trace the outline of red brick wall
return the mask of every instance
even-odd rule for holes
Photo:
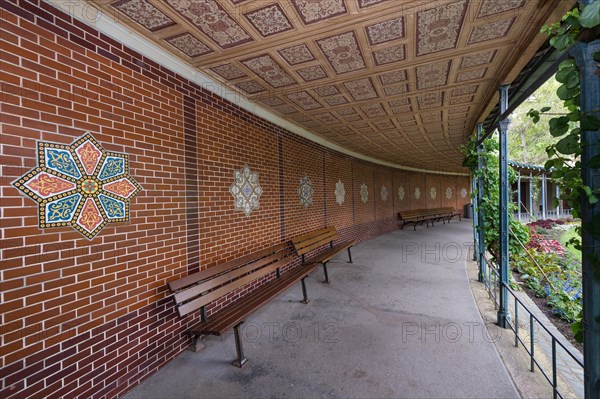
[[[1,293],[0,398],[40,396],[114,397],[129,389],[187,347],[190,342],[184,333],[198,315],[179,318],[166,291],[166,282],[195,271],[284,240],[313,228],[335,225],[343,236],[364,240],[396,229],[397,187],[404,181],[406,192],[405,207],[425,208],[425,175],[395,171],[338,154],[277,127],[212,94],[43,2],[8,0],[0,3],[2,20],[0,40],[1,129]],[[130,222],[108,226],[91,242],[69,228],[38,230],[36,205],[9,184],[36,165],[36,139],[68,144],[89,130],[107,150],[129,153],[131,174],[145,189],[132,201]],[[247,164],[259,175],[263,191],[259,208],[249,216],[233,209],[233,199],[229,192],[234,170]],[[305,174],[311,178],[315,192],[312,207],[305,208],[299,204],[298,182]],[[335,202],[335,183],[342,179],[347,195],[342,206]],[[369,185],[369,203],[363,206],[358,191],[362,180]],[[468,180],[459,178],[456,187],[458,206],[467,200],[458,199],[461,187],[469,187]],[[413,202],[415,185],[422,187],[421,202]],[[382,203],[380,193],[382,183],[388,187],[388,200]]]

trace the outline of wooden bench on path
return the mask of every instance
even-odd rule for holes
[[[187,332],[194,340],[194,349],[199,337],[207,335],[220,335],[233,328],[235,335],[237,358],[233,363],[236,367],[242,367],[247,361],[244,355],[242,341],[239,330],[241,325],[249,315],[259,309],[269,301],[300,280],[302,284],[303,299],[301,303],[308,304],[305,279],[318,265],[312,264],[298,266],[284,273],[279,272],[281,268],[294,260],[293,251],[288,243],[283,243],[204,270],[170,282],[168,287],[172,291],[179,315],[184,316],[200,309],[202,320]],[[255,290],[207,317],[206,306],[248,284],[265,277],[274,272],[277,277],[255,289]]]
[[[322,264],[325,277],[324,283],[330,284],[327,269],[327,263],[336,255],[346,250],[348,251],[349,263],[352,263],[351,248],[356,242],[351,240],[341,242],[334,244],[335,240],[339,239],[339,235],[334,225],[326,228],[316,230],[296,237],[291,240],[297,253],[302,256],[302,261],[304,265],[317,264]],[[329,244],[329,248],[313,257],[306,259],[306,255],[311,251],[319,248]]]
[[[446,219],[449,223],[453,216],[458,216],[460,221],[461,214],[451,207],[423,209],[403,211],[398,213],[398,217],[403,223],[400,229],[402,229],[407,225],[412,224],[415,231],[418,224],[419,225],[426,224],[428,228],[430,222],[432,226],[434,226],[434,222],[442,220],[445,225]]]

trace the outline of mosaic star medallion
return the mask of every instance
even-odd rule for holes
[[[345,200],[345,193],[346,195],[344,184],[340,178],[336,184],[336,188],[334,192],[336,198],[336,202],[341,206],[344,202]]]
[[[447,199],[451,199],[452,197],[453,191],[452,193],[452,188],[448,187],[447,186],[446,193],[446,197]]]
[[[398,197],[400,201],[403,201],[405,197],[405,191],[403,186],[400,186],[398,190]]]
[[[310,207],[312,205],[314,192],[311,179],[306,175],[300,179],[300,183],[298,191],[300,199],[300,203],[306,208]]]
[[[368,199],[368,188],[366,184],[364,183],[362,183],[360,188],[360,192],[361,202],[366,203],[367,203]]]
[[[431,187],[430,192],[430,194],[431,198],[435,200],[437,196],[437,191],[435,187]]]
[[[466,189],[467,188],[462,188],[460,194],[462,199],[465,199],[466,198],[468,193]]]
[[[252,211],[259,208],[259,199],[263,192],[262,188],[259,184],[259,177],[258,173],[252,171],[248,165],[245,165],[242,169],[234,171],[234,181],[229,190],[234,198],[234,210],[243,211],[246,216],[251,216]]]
[[[419,187],[415,188],[415,194],[414,192],[415,198],[415,199],[419,200],[421,196],[421,192]]]
[[[388,190],[386,186],[382,186],[381,189],[381,193],[380,191],[381,198],[383,202],[386,202],[388,197]]]
[[[129,203],[143,189],[129,174],[128,154],[107,152],[90,133],[87,133],[69,145],[46,142],[38,142],[38,165],[12,184],[23,193],[38,203],[39,229],[71,226],[89,239],[93,239],[107,223],[129,221]]]

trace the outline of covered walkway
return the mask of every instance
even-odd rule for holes
[[[321,285],[322,271],[318,270],[307,281],[310,303],[305,305],[296,302],[302,297],[299,284],[259,311],[245,324],[244,343],[249,362],[242,370],[230,365],[235,353],[233,336],[208,338],[204,349],[197,353],[185,351],[128,394],[127,398],[303,397],[461,397],[516,398],[518,394],[486,331],[471,292],[465,267],[472,234],[472,223],[468,220],[425,229],[396,231],[362,243],[354,248],[354,265],[345,264],[345,258],[339,257],[330,264],[331,285]]]

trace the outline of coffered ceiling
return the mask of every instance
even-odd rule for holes
[[[483,120],[499,84],[510,81],[535,53],[545,39],[538,31],[544,23],[555,18],[573,5],[570,1],[550,0],[467,0],[435,1],[369,0],[90,0],[94,5],[218,81],[242,93],[251,100],[281,116],[338,145],[376,159],[411,167],[462,172],[460,148],[478,120]]]

